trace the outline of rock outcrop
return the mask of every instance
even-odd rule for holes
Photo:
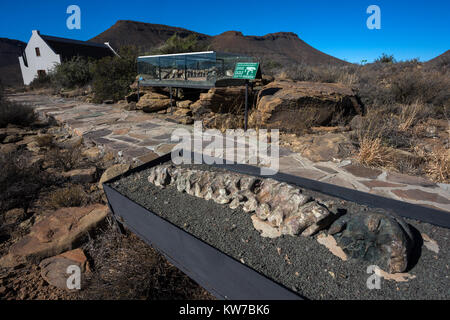
[[[329,229],[328,234],[333,235],[339,245],[349,258],[364,260],[376,265],[390,273],[399,273],[405,271],[407,267],[410,254],[413,247],[413,236],[407,224],[399,216],[370,212],[361,212],[343,216],[334,222]]]
[[[293,151],[298,152],[303,156],[314,162],[325,161],[334,161],[343,159],[352,155],[357,151],[352,141],[348,132],[344,132],[340,133],[329,133],[297,137],[294,139],[285,142]]]
[[[170,98],[165,95],[159,93],[153,92],[148,92],[142,96],[136,104],[136,108],[145,112],[155,112],[159,111],[164,110],[170,107]]]
[[[72,249],[81,239],[107,217],[108,210],[107,206],[97,204],[86,207],[63,208],[49,214],[41,219],[32,226],[29,234],[11,246],[8,254],[0,259],[0,266],[5,267],[15,266],[23,262],[39,260]]]
[[[66,272],[70,266],[78,266],[81,272],[90,272],[89,264],[87,258],[82,249],[78,249],[68,251],[53,257],[47,258],[41,261],[39,265],[41,269],[41,275],[44,280],[48,283],[52,285],[61,289],[68,289],[67,284],[68,277],[71,275]]]
[[[128,164],[116,164],[105,170],[105,171],[102,175],[98,184],[98,186],[102,191],[103,189],[103,183],[120,175],[124,173],[130,169],[130,165]]]
[[[343,120],[348,121],[356,114],[361,114],[363,110],[361,104],[352,89],[341,84],[331,83],[300,82],[296,81],[278,80],[265,85],[258,95],[256,108],[249,118],[249,124],[254,127],[279,129],[286,132],[298,132],[306,128],[333,124]]]

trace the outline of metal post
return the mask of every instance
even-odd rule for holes
[[[185,71],[185,81],[187,81],[187,56],[185,56],[185,61],[184,66],[185,68],[184,67]]]
[[[140,97],[140,82],[138,79],[137,90],[137,101],[139,101]]]
[[[170,110],[171,114],[173,113],[172,102],[172,87],[169,87],[170,93]]]
[[[248,80],[246,80],[245,83],[245,117],[244,122],[245,120],[244,126],[244,130],[247,131],[248,121]]]

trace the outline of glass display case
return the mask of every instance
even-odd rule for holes
[[[137,62],[140,85],[149,86],[207,88],[231,85],[233,85],[235,81],[237,86],[241,81],[233,78],[234,69],[237,62],[256,62],[255,58],[236,54],[208,51],[204,52],[184,53],[160,55],[142,56],[138,57]]]

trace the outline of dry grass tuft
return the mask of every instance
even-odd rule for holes
[[[64,149],[61,149],[57,147],[50,149],[46,154],[46,160],[54,167],[63,169],[64,171],[68,171],[74,169],[79,166],[82,161],[82,150],[81,146],[76,146],[68,148]]]
[[[425,170],[426,174],[430,176],[433,180],[438,182],[447,183],[450,181],[450,150],[446,149],[442,147],[438,147],[433,149],[433,151],[425,155],[426,160],[426,165]]]
[[[386,167],[392,164],[390,157],[390,153],[388,148],[382,145],[381,139],[379,138],[371,139],[373,138],[364,137],[360,142],[360,146],[358,155],[356,156],[358,161],[362,164],[367,166],[380,167]]]
[[[88,197],[81,185],[73,185],[68,187],[55,190],[57,191],[52,192],[46,202],[46,206],[56,209],[63,207],[78,207],[86,205],[88,201]]]
[[[399,131],[404,132],[408,130],[410,128],[416,123],[417,119],[417,117],[420,112],[424,107],[419,101],[416,101],[415,103],[403,106],[402,105],[401,111],[399,117],[400,122],[398,127]]]

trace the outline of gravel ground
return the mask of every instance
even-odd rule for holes
[[[417,277],[406,282],[398,282],[381,279],[381,289],[368,290],[366,283],[370,275],[366,272],[368,263],[355,261],[343,262],[312,238],[285,236],[274,239],[262,238],[254,228],[249,214],[240,209],[232,210],[226,205],[221,205],[179,192],[173,187],[161,189],[147,182],[148,170],[144,170],[119,180],[113,184],[114,188],[136,202],[252,268],[293,290],[308,299],[450,299],[449,267],[450,257],[448,246],[450,230],[407,219],[415,234],[419,236],[414,258],[407,272]],[[368,211],[367,207],[304,189],[304,193],[323,200],[333,200],[339,204],[338,208],[347,210],[347,214],[363,210]],[[439,253],[432,252],[423,245],[419,233],[424,233],[436,241],[440,249]],[[200,164],[190,167],[207,168]],[[370,210],[382,212],[383,208]]]

